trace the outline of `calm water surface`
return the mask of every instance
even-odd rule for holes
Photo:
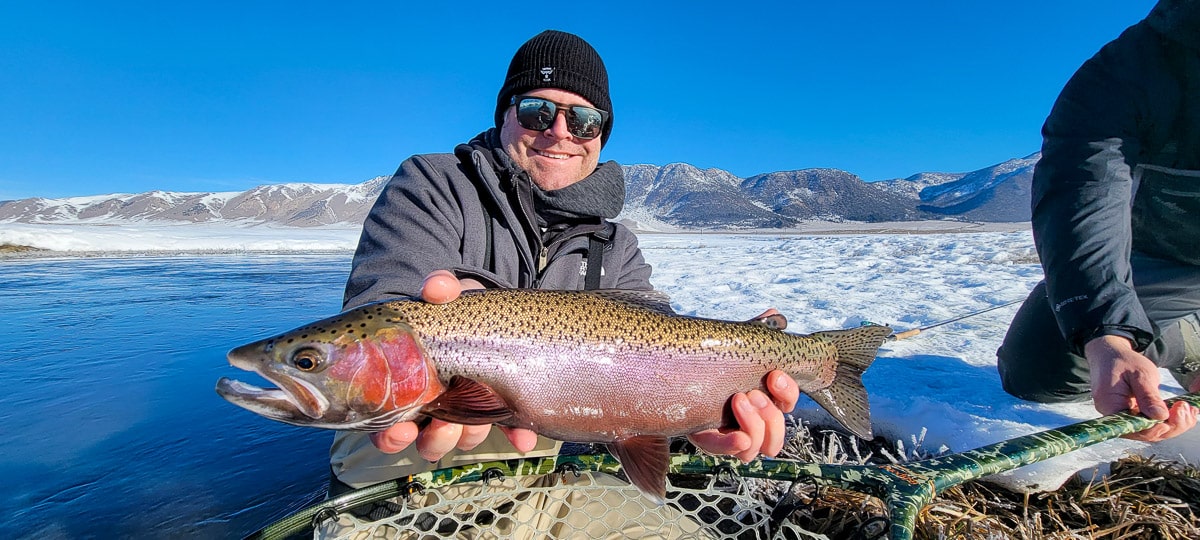
[[[4,369],[0,415],[0,538],[238,538],[322,496],[328,473],[327,454],[331,432],[293,427],[266,420],[227,403],[214,393],[215,380],[224,375],[263,385],[262,379],[228,366],[224,354],[233,347],[337,312],[351,256],[347,255],[238,255],[27,260],[0,260],[0,368]]]

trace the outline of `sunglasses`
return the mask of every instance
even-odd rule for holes
[[[550,128],[556,120],[558,111],[562,111],[566,118],[568,131],[574,136],[583,139],[592,139],[601,135],[602,129],[609,116],[607,111],[585,106],[575,105],[570,106],[556,103],[547,99],[525,96],[514,96],[510,103],[517,106],[516,117],[520,126],[526,129],[536,131],[544,131]]]

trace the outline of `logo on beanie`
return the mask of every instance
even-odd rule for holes
[[[551,82],[551,76],[554,70],[554,67],[543,67],[539,70],[542,76],[542,82]]]

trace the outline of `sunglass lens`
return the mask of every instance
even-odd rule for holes
[[[578,137],[586,139],[591,139],[600,135],[604,120],[602,115],[599,110],[588,107],[577,106],[570,109],[572,114],[568,115],[568,127],[572,134]]]
[[[518,102],[517,118],[520,125],[526,129],[538,131],[544,130],[548,128],[553,124],[556,114],[556,104],[542,99],[526,98]]]

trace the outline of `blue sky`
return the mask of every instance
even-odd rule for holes
[[[966,172],[1038,151],[1040,126],[1059,90],[1081,62],[1151,10],[1150,0],[895,1],[679,3],[609,2],[576,9],[572,3],[381,2],[59,2],[50,0],[0,5],[0,200],[149,191],[239,191],[261,184],[291,182],[355,183],[392,172],[411,153],[445,152],[491,125],[492,107],[511,55],[523,41],[548,27],[578,33],[594,45],[608,64],[616,124],[602,157],[626,164],[683,162],[724,169],[743,177],[765,172],[821,167],[840,168],[872,181],[923,172]]]

